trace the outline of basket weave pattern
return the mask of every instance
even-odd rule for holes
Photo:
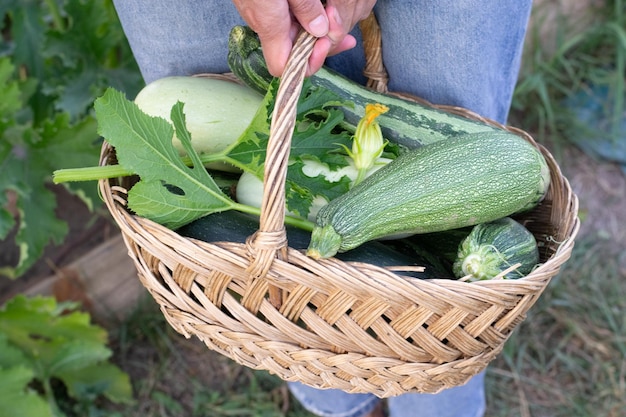
[[[551,154],[524,132],[511,127],[499,126],[519,135],[539,148],[550,166],[551,185],[544,201],[521,219],[540,242],[542,265],[520,280],[497,280],[469,283],[452,280],[420,280],[399,276],[388,270],[364,263],[343,262],[334,258],[315,261],[287,245],[284,230],[284,179],[297,96],[313,40],[305,34],[297,43],[281,83],[274,116],[267,155],[264,193],[260,228],[246,243],[220,242],[208,243],[186,238],[149,220],[134,215],[126,209],[126,195],[134,179],[126,178],[99,181],[100,191],[110,212],[119,226],[142,283],[149,291],[171,326],[186,337],[196,336],[210,348],[250,368],[267,370],[288,381],[298,381],[320,388],[337,388],[350,392],[369,392],[383,398],[409,392],[435,392],[464,383],[487,366],[501,350],[507,339],[570,255],[578,228],[578,201]],[[434,106],[446,111],[498,125],[464,109],[447,106]],[[105,142],[102,148],[101,165],[116,163],[114,150]]]

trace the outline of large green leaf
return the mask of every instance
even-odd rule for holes
[[[22,351],[14,346],[10,345],[5,334],[0,332],[0,368],[8,368],[17,364],[29,363],[26,357]]]
[[[68,314],[63,312],[52,298],[43,297],[31,298],[18,296],[8,302],[0,312],[0,333],[4,334],[8,343],[15,348],[20,349],[26,361],[31,364],[39,378],[49,378],[59,372],[64,372],[93,364],[108,359],[111,352],[105,345],[107,335],[103,328],[91,325],[89,314],[74,311]]]
[[[31,339],[31,341],[23,346],[27,348],[35,348],[40,344],[58,337],[67,340],[76,340],[104,344],[107,338],[107,332],[102,328],[91,324],[89,314],[75,310],[77,306],[73,304],[59,304],[51,297],[28,297],[21,295],[8,301],[0,311],[0,332],[4,333],[12,343],[19,343],[20,347],[24,341]]]
[[[174,131],[171,124],[162,118],[149,116],[144,113],[133,103],[127,100],[122,93],[109,88],[106,93],[96,101],[94,105],[99,124],[99,131],[104,138],[116,148],[119,164],[126,169],[139,175],[141,179],[129,192],[129,206],[138,214],[174,229],[212,212],[227,210],[235,203],[225,195],[205,169],[196,152],[192,149],[189,132],[185,128],[182,102],[177,103],[172,110],[171,119],[177,128],[177,136],[185,148],[186,153],[192,158],[193,166],[189,167],[182,160],[172,142]]]
[[[22,0],[19,5],[15,5],[11,11],[11,35],[14,42],[13,57],[13,61],[18,67],[23,66],[29,70],[29,75],[37,79],[42,79],[45,75],[45,64],[42,54],[46,31],[47,26],[44,21],[40,2],[36,0]]]
[[[18,82],[12,79],[12,77],[14,70],[14,66],[8,58],[0,58],[0,97],[3,97],[0,101],[0,123],[0,127],[10,121],[21,107],[23,104],[20,95],[21,95]],[[0,128],[0,134],[4,131]]]
[[[0,369],[21,366],[28,370],[29,381],[38,381],[45,388],[53,377],[64,383],[71,397],[79,401],[93,400],[102,395],[115,402],[132,402],[132,391],[129,376],[109,361],[112,351],[106,346],[107,332],[101,327],[91,324],[89,315],[76,310],[78,303],[58,303],[51,297],[34,297],[16,296],[0,309]],[[0,380],[0,397],[8,395],[1,378]],[[0,405],[0,417],[3,409]],[[52,395],[48,390],[45,394]]]
[[[96,122],[92,113],[93,100],[111,84],[133,95],[143,86],[143,82],[110,0],[85,1],[81,0],[48,1],[36,0],[3,0],[0,5],[0,27],[4,36],[0,42],[0,124],[0,212],[0,240],[15,231],[15,244],[19,249],[19,259],[12,265],[0,266],[0,274],[13,278],[23,275],[42,255],[46,246],[63,243],[69,227],[57,217],[57,200],[50,187],[52,170],[62,167],[73,167],[97,163],[100,148],[97,143]],[[67,188],[92,208],[95,201],[100,203],[95,184],[72,184]],[[17,219],[7,208],[7,190],[17,197]]]
[[[0,367],[0,416],[5,417],[23,416],[34,417],[55,417],[48,403],[34,391],[28,387],[33,377],[33,371],[23,366],[12,366],[14,367],[4,368]]]
[[[103,395],[110,400],[116,403],[124,403],[129,404],[133,402],[133,392],[130,380],[129,375],[120,370],[116,365],[106,362],[93,365],[77,369],[71,372],[61,372],[56,374],[65,384],[71,396],[75,398],[81,398],[96,397]]]
[[[11,79],[14,70],[13,66],[8,58],[0,58],[0,97],[3,97],[0,101],[0,137],[4,137],[6,131],[13,125],[15,116],[18,111],[22,106],[21,95],[17,81]],[[0,239],[4,239],[15,225],[15,220],[12,213],[7,209],[8,195],[6,191],[6,187],[2,187],[2,179],[8,180],[8,174],[0,176]],[[12,144],[6,139],[0,141],[0,170],[4,173],[8,173],[7,162],[12,151]]]

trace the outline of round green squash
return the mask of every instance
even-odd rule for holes
[[[480,224],[473,227],[470,234],[460,243],[457,258],[453,265],[454,275],[458,278],[465,278],[469,281],[487,280],[492,279],[516,264],[520,265],[504,275],[503,278],[514,279],[520,278],[530,273],[539,262],[538,246],[535,237],[524,225],[509,217],[505,217],[494,221]]]

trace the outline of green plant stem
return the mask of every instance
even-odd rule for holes
[[[292,215],[285,215],[284,223],[307,231],[312,231],[315,225],[315,223],[303,218],[291,216]],[[238,203],[231,204],[231,209],[246,213],[255,215],[260,217],[261,213],[261,209],[256,207]]]
[[[61,169],[53,172],[53,183],[58,184],[67,182],[96,181],[101,179],[105,179],[129,176],[133,175],[133,172],[127,170],[119,165],[108,165],[104,166],[99,166],[76,168]]]
[[[71,168],[54,171],[53,176],[53,182],[57,184],[67,182],[90,181],[128,176],[135,174],[119,165],[106,165],[100,166],[77,168]],[[285,224],[291,225],[307,231],[312,231],[315,224],[308,220],[297,217],[285,215]],[[254,215],[260,216],[261,212],[259,208],[238,203],[227,200],[226,202],[231,209]],[[218,154],[208,154],[200,155],[203,164],[220,161],[236,163],[225,156],[225,152]],[[191,159],[187,157],[182,157],[181,159],[186,165],[191,166]]]
[[[117,164],[111,165],[75,168],[68,168],[57,170],[53,172],[53,182],[57,184],[69,182],[96,181],[102,179],[106,179],[122,177],[134,175],[134,173]],[[225,161],[232,162],[222,153],[218,154],[204,154],[199,156],[203,164],[219,161]],[[192,166],[192,162],[189,157],[185,156],[180,158],[184,164],[188,166]]]
[[[47,401],[54,417],[63,417],[64,415],[59,408],[55,398],[54,393],[50,384],[50,380],[47,378],[43,378],[42,383],[43,388],[45,397]]]

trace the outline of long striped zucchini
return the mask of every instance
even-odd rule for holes
[[[532,208],[543,198],[550,183],[549,170],[543,155],[532,145],[520,137],[503,131],[480,133],[454,137],[406,152],[321,209],[318,214],[307,254],[315,258],[325,258],[358,246],[364,242],[402,233],[427,233],[459,228],[487,222]]]
[[[496,131],[497,128],[485,123],[466,118],[439,110],[433,107],[395,96],[379,93],[357,83],[326,67],[325,66],[310,78],[313,84],[335,92],[343,99],[353,103],[354,107],[343,106],[346,121],[355,127],[365,112],[365,106],[369,103],[380,103],[390,108],[387,112],[379,116],[377,120],[386,139],[405,146],[410,149],[456,136],[487,131]],[[264,94],[267,90],[272,78],[268,71],[257,35],[248,26],[236,26],[230,31],[229,42],[228,64],[231,70],[240,80],[252,88]]]

